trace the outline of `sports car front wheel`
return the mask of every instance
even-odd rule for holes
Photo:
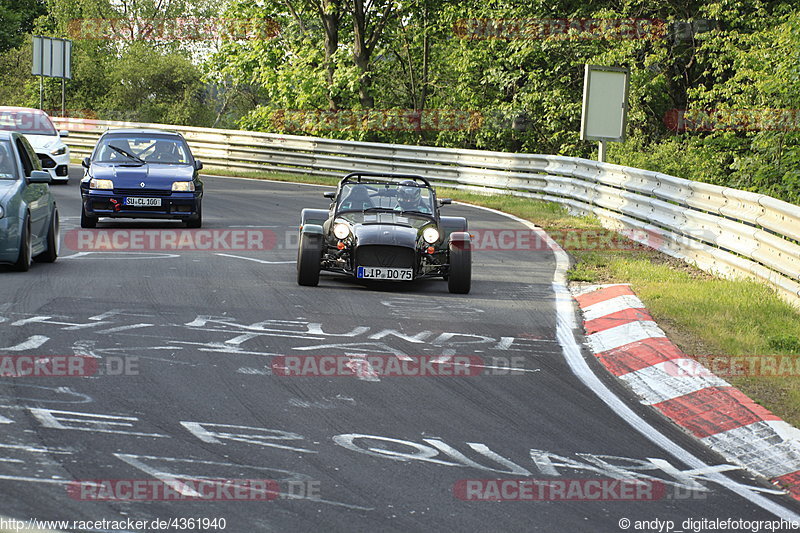
[[[300,240],[298,248],[297,269],[297,281],[299,285],[306,286],[317,286],[319,282],[321,255],[322,257],[322,241],[321,236],[316,235],[302,234]]]
[[[469,243],[451,243],[450,248],[450,261],[449,274],[447,278],[449,293],[466,294],[470,292],[471,286],[471,251]]]

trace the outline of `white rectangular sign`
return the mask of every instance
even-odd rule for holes
[[[33,51],[32,74],[48,77],[65,78],[71,79],[71,68],[72,40],[33,36]]]
[[[629,72],[626,68],[586,65],[585,74],[582,118],[581,127],[581,140],[615,141],[620,142],[624,141],[625,137]]]
[[[32,75],[42,75],[42,55],[43,37],[34,36],[33,39],[33,58]]]

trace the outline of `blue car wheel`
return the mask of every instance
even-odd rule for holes
[[[17,262],[13,266],[14,270],[25,272],[29,270],[31,263],[31,248],[32,244],[31,240],[30,223],[29,219],[27,215],[21,225],[21,230],[20,249]]]

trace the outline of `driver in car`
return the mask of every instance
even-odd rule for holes
[[[6,147],[0,144],[0,174],[10,176],[15,174],[14,168],[14,164],[10,156],[8,155]]]
[[[398,192],[398,206],[404,211],[415,211],[428,214],[432,213],[430,206],[424,201],[423,201],[420,189],[415,182],[408,180],[402,182]]]

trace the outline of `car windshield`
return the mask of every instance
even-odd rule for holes
[[[56,130],[50,119],[44,112],[37,110],[2,110],[0,113],[0,130],[15,131],[24,134],[54,136],[58,135]]]
[[[130,134],[126,135],[107,135],[100,142],[95,153],[94,162],[109,162],[134,164],[151,163],[174,164],[191,164],[191,158],[189,148],[183,139],[174,136],[146,134]]]
[[[349,183],[342,186],[339,196],[337,209],[339,213],[351,211],[367,212],[372,211],[389,211],[407,213],[415,213],[432,216],[434,212],[433,192],[430,188],[419,186],[413,182],[403,183]]]
[[[7,141],[0,141],[0,180],[12,180],[16,179],[16,174],[14,162],[12,155],[11,144]]]

